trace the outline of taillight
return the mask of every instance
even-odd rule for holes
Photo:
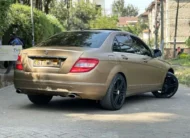
[[[88,72],[92,70],[93,69],[98,65],[99,61],[98,59],[90,58],[79,58],[75,64],[73,66],[70,71],[71,73],[75,73]]]
[[[19,70],[23,70],[23,66],[21,60],[21,56],[19,54],[16,64],[16,69]]]

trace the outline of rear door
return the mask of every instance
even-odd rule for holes
[[[127,79],[127,83],[128,91],[127,91],[129,95],[136,92],[139,92],[141,88],[141,83],[142,83],[139,78],[142,73],[142,71],[137,68],[139,67],[138,60],[138,55],[131,53],[132,47],[131,49],[132,44],[132,40],[128,34],[121,33],[121,34],[116,35],[113,42],[113,51],[116,55],[119,60],[120,63],[122,67],[122,70],[125,75]]]

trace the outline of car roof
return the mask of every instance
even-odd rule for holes
[[[126,33],[133,36],[137,37],[137,36],[129,32],[120,30],[121,29],[90,29],[88,30],[77,30],[67,31],[70,32],[106,32],[110,33],[115,32],[119,32],[122,33],[120,32]]]
[[[66,31],[69,32],[117,32],[115,31],[121,32],[121,30],[117,29],[90,29],[88,30],[78,30]]]

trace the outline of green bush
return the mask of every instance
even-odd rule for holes
[[[12,4],[9,11],[8,15],[10,18],[10,24],[19,26],[18,27],[18,30],[17,35],[24,39],[25,43],[26,43],[27,47],[30,47],[32,42],[32,36],[31,34],[32,30],[30,8],[29,6],[26,6],[18,4]],[[34,9],[34,19],[35,37],[35,43],[38,43],[43,40],[46,39],[51,36],[64,30],[63,26],[60,23],[55,17],[51,15],[47,15],[40,11],[36,9]],[[12,29],[10,25],[9,31],[11,29]]]
[[[190,55],[186,53],[183,53],[179,55],[180,60],[181,59],[185,59],[190,58]]]
[[[100,16],[98,17],[94,20],[90,21],[90,28],[95,29],[113,29],[117,28],[117,18],[114,17]]]

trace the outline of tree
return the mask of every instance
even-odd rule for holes
[[[116,0],[118,1],[114,1],[112,5],[112,11],[113,15],[116,15],[120,17],[120,15],[121,17],[125,8],[125,4],[124,0]]]
[[[59,0],[61,1],[57,1],[55,2],[50,10],[50,14],[53,14],[65,27],[66,25],[66,21],[68,17],[68,10],[66,6],[65,0]]]
[[[127,5],[126,9],[125,7],[123,13],[122,12],[122,16],[137,16],[139,11],[139,9],[131,4]]]
[[[144,23],[142,23],[138,22],[137,24],[133,25],[129,25],[125,27],[121,28],[122,30],[132,33],[136,35],[140,35],[143,31],[144,30],[148,28],[148,26]]]
[[[96,5],[89,2],[84,1],[86,0],[81,0],[78,2],[77,2],[70,4],[70,1],[65,2],[65,0],[62,0],[55,2],[53,7],[51,8],[50,13],[57,17],[67,30],[76,29],[76,30],[81,29],[86,29],[90,28],[90,22],[91,20],[95,20],[98,15],[100,15],[100,10],[97,9]]]
[[[74,3],[74,4],[71,8],[71,14],[70,12],[69,22],[71,29],[86,29],[90,28],[90,21],[93,20],[101,13],[100,10],[97,10],[96,5],[89,2],[85,2],[84,0],[79,1],[81,2]]]
[[[9,24],[9,19],[8,12],[10,4],[14,1],[11,0],[1,0],[0,3],[1,14],[0,15],[0,41],[2,41],[2,37],[7,28],[8,28]]]
[[[51,4],[56,0],[32,0],[34,4],[34,6],[35,8],[44,12],[47,14],[49,13],[50,8]],[[30,6],[30,0],[13,0],[14,3],[18,3]]]
[[[125,1],[123,0],[117,0],[116,2],[115,0],[112,6],[112,12],[115,16],[116,15],[120,17],[127,16],[137,16],[139,11],[139,9],[131,4],[127,5],[127,7],[125,7]]]
[[[117,22],[117,18],[114,17],[100,16],[98,17],[94,20],[93,19],[90,23],[90,28],[97,29],[103,28],[104,29],[111,29],[116,28],[118,20]]]
[[[7,38],[9,38],[10,34],[14,28],[13,24],[14,26],[15,24],[18,28],[16,34],[24,40],[27,47],[31,46],[32,45],[31,24],[31,14],[30,16],[31,9],[29,6],[18,4],[12,4],[9,9],[8,14],[10,18],[9,22],[10,24],[3,37],[4,42],[6,43],[6,41],[8,42]],[[43,12],[36,9],[34,9],[35,33],[35,42],[38,43],[57,33],[61,32],[65,29],[63,27],[57,19],[53,16],[49,14],[48,15]]]

